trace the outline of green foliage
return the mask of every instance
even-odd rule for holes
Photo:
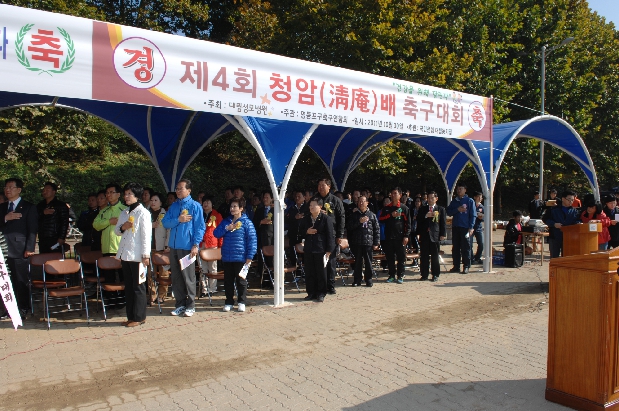
[[[591,154],[602,189],[616,186],[619,145],[619,36],[614,27],[590,11],[584,0],[405,0],[237,0],[227,1],[205,0],[11,0],[7,3],[199,38],[272,53],[496,98],[494,106],[494,123],[526,119],[536,116],[540,107],[540,52],[542,45],[555,46],[569,36],[577,40],[550,53],[546,59],[545,112],[565,118],[583,138]],[[5,175],[16,173],[26,177],[30,186],[38,187],[48,178],[66,186],[66,196],[77,199],[110,180],[126,181],[130,178],[160,187],[159,177],[135,144],[111,125],[83,114],[50,108],[30,107],[3,112],[0,116],[0,143],[6,154],[2,169]],[[443,198],[444,184],[433,161],[416,145],[396,140],[376,148],[349,177],[346,188],[365,186],[386,189],[396,184],[417,191],[435,189]],[[237,184],[260,189],[268,187],[264,169],[251,145],[234,132],[207,147],[185,173],[200,191],[204,189],[219,198],[225,186]],[[529,197],[521,194],[537,186],[539,177],[539,142],[528,139],[517,139],[507,153],[497,183],[497,195],[504,208],[524,208]],[[544,178],[548,186],[572,187],[582,192],[589,188],[577,164],[561,151],[546,145]],[[323,162],[308,148],[304,149],[292,174],[290,187],[314,187],[316,179],[327,176]],[[472,167],[467,167],[460,178],[472,189],[480,187]]]

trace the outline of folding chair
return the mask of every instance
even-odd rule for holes
[[[79,259],[80,254],[91,251],[91,246],[87,245],[84,245],[80,243],[78,243],[74,245],[75,258],[76,260]]]
[[[414,264],[414,261],[419,259],[420,258],[420,254],[407,247],[406,254],[406,259],[408,260],[412,260],[413,264]],[[418,262],[416,266],[415,265],[411,265],[411,269],[414,271],[416,268],[419,272],[420,271],[420,267]]]
[[[341,271],[345,271],[347,279],[354,270],[355,258],[351,250],[349,250],[350,255],[349,256],[343,253],[342,251],[349,248],[349,243],[347,239],[343,238],[344,239],[340,239],[340,243],[337,248],[336,263],[336,271],[340,276],[342,280],[343,285],[347,285],[343,275]]]
[[[33,289],[41,290],[42,296],[44,293],[43,291],[45,287],[43,280],[32,280],[32,267],[43,267],[43,264],[51,260],[58,260],[63,259],[62,253],[46,253],[44,254],[35,254],[30,257],[29,264],[29,289],[31,308],[31,314],[34,315],[34,306]],[[52,282],[48,282],[48,288],[58,288],[66,286],[66,281],[58,281],[54,283]]]
[[[160,314],[162,314],[161,303],[162,298],[159,294],[159,285],[164,286],[170,287],[172,284],[171,277],[162,277],[157,274],[159,267],[170,266],[169,253],[161,252],[153,252],[151,255],[151,278],[153,281],[156,291],[156,299],[158,306]]]
[[[267,265],[266,257],[274,257],[274,245],[268,246],[262,246],[261,252],[263,263],[263,270],[261,274],[260,279],[261,286],[260,290],[262,290],[262,282],[266,273],[274,285],[273,274],[274,267]],[[287,273],[292,273],[294,277],[292,281],[283,283],[286,284],[294,283],[298,291],[301,292],[301,291],[298,285],[298,278],[295,273],[298,267],[294,266],[292,267],[284,267],[284,275]]]
[[[296,260],[297,272],[297,273],[301,273],[301,274],[298,281],[301,279],[305,280],[304,263],[301,257],[304,253],[304,245],[301,243],[299,243],[295,245],[294,250]]]
[[[112,292],[116,292],[118,296],[109,298],[108,300],[118,301],[119,300],[123,301],[126,299],[122,296],[118,295],[118,293],[125,290],[125,285],[116,283],[112,284],[101,281],[101,275],[100,270],[118,270],[122,268],[121,261],[111,256],[108,256],[97,259],[96,264],[97,283],[101,297],[104,319],[106,322],[107,318],[106,304],[103,291]]]
[[[85,309],[88,323],[89,325],[89,316],[84,284],[83,278],[83,274],[80,261],[71,260],[50,260],[43,264],[43,284],[45,307],[45,311],[47,318],[48,331],[51,327],[49,298],[57,298],[66,299],[66,303],[67,309],[63,311],[58,311],[53,313],[77,311],[71,308],[69,298],[73,296],[80,296],[80,311]],[[61,276],[65,278],[72,274],[79,274],[81,284],[77,286],[68,287],[65,280],[65,287],[60,287],[56,286],[62,281],[48,281],[48,277],[59,277]]]
[[[95,269],[97,260],[103,257],[101,250],[95,251],[86,251],[85,252],[86,248],[82,248],[77,256],[78,261],[82,262],[82,271],[84,274],[84,280],[85,284],[91,285],[95,285],[96,295],[96,312],[98,312],[99,293],[100,291],[99,282],[104,282],[104,279],[99,280],[98,276],[96,274]],[[84,267],[84,265],[88,265],[88,267]],[[86,247],[89,249],[91,247]]]
[[[208,262],[216,261],[221,260],[221,248],[210,248],[201,250],[200,251],[200,257],[203,261]],[[205,276],[209,279],[213,279],[223,281],[224,279],[224,274],[223,269],[214,273],[205,273]],[[213,306],[212,302],[211,293],[207,283],[207,293],[209,300],[210,305]],[[200,263],[200,271],[202,274],[202,266]]]

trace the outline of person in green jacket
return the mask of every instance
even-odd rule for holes
[[[115,256],[117,252],[121,237],[115,234],[114,229],[118,220],[120,213],[127,208],[127,207],[120,202],[121,189],[119,185],[115,183],[111,183],[106,186],[106,198],[108,202],[108,206],[102,209],[93,222],[93,228],[98,231],[102,231],[101,246],[101,250],[104,256]],[[102,271],[106,283],[115,283],[116,279],[116,270],[112,271]],[[124,279],[120,278],[121,283]]]

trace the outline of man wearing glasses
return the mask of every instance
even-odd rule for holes
[[[578,210],[572,206],[575,198],[575,193],[571,191],[565,191],[561,197],[561,204],[558,204],[550,209],[549,215],[544,221],[550,229],[549,242],[550,254],[551,258],[561,257],[563,248],[563,233],[560,227],[578,224],[581,222]]]
[[[8,255],[4,256],[10,272],[11,279],[21,316],[25,317],[26,313],[30,306],[28,283],[29,279],[29,257],[35,253],[36,237],[38,226],[38,217],[35,205],[21,198],[21,194],[24,184],[22,180],[17,178],[10,178],[5,180],[4,193],[8,201],[0,205],[0,229],[4,234],[8,248]],[[0,309],[0,317],[6,316],[6,311],[2,305]]]
[[[178,199],[170,206],[161,223],[166,229],[170,229],[169,239],[170,255],[170,264],[173,292],[175,299],[175,310],[170,313],[174,316],[183,316],[190,317],[195,313],[196,282],[195,271],[195,263],[190,264],[182,270],[179,261],[190,253],[191,258],[198,256],[199,245],[203,238],[206,229],[202,207],[199,203],[193,200],[190,195],[192,186],[191,181],[187,179],[181,179],[176,186],[176,192]]]
[[[101,244],[101,250],[104,256],[115,256],[117,252],[121,237],[115,234],[114,230],[121,212],[128,208],[120,202],[121,188],[117,183],[111,183],[106,186],[105,196],[109,205],[101,210],[93,223],[93,228],[98,231],[102,231]],[[107,270],[102,272],[106,283],[116,283],[116,270]],[[119,271],[120,281],[123,282],[122,273]]]

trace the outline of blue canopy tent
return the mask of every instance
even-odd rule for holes
[[[118,127],[137,143],[152,161],[168,190],[173,188],[188,166],[206,145],[228,132],[238,130],[256,150],[264,166],[274,198],[275,250],[275,305],[283,305],[283,224],[284,196],[297,158],[307,143],[319,155],[337,186],[343,189],[350,174],[379,145],[395,139],[412,142],[423,148],[433,159],[442,175],[449,198],[465,165],[472,162],[488,200],[487,215],[492,215],[493,150],[489,150],[491,133],[492,105],[491,99],[284,57],[119,25],[0,4],[6,22],[8,36],[16,42],[9,48],[3,68],[6,79],[0,87],[0,111],[22,105],[47,105],[82,111],[96,116]],[[46,39],[61,49],[53,52],[35,47],[28,48],[28,56],[16,53],[25,44],[39,44],[41,35],[50,35],[59,29],[60,37]]]

